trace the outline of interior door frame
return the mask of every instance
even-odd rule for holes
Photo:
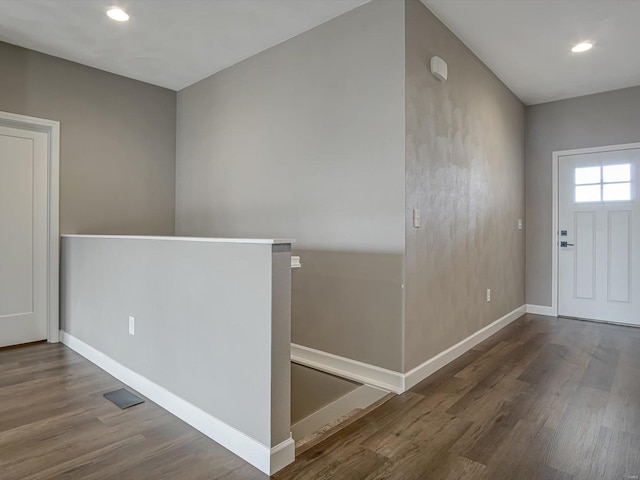
[[[551,241],[552,247],[552,305],[549,314],[556,317],[558,313],[559,279],[558,281],[559,272],[559,181],[559,157],[566,156],[624,150],[640,149],[640,142],[638,143],[633,143],[603,146],[557,151],[553,151],[552,164],[553,206],[552,211],[552,237]]]
[[[47,263],[46,267],[47,273],[47,306],[46,310],[47,318],[48,342],[55,343],[60,342],[59,333],[59,212],[59,167],[60,145],[60,122],[0,111],[0,125],[15,128],[45,133],[48,139],[47,158],[48,189],[47,196]]]

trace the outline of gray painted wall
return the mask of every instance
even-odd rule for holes
[[[551,241],[552,227],[552,155],[554,151],[640,142],[640,87],[624,89],[527,107],[526,116],[526,190],[527,220],[526,237],[527,251],[526,260],[527,272],[526,295],[528,304],[552,306],[552,245]]]
[[[271,244],[241,244],[162,240],[83,238],[63,238],[61,257],[61,328],[126,367],[154,382],[266,446],[275,446],[290,437],[290,354],[288,346],[290,339],[290,252],[273,253]],[[128,315],[135,316],[135,336],[128,334]]]
[[[524,304],[525,296],[525,232],[517,230],[517,220],[524,217],[524,106],[463,43],[417,0],[407,0],[406,11],[406,243],[405,372],[411,369]],[[449,80],[441,83],[429,73],[429,60],[436,54],[448,62]],[[412,208],[421,208],[423,226],[416,230],[412,225]],[[485,302],[486,288],[492,288],[492,303]]]
[[[0,42],[0,111],[57,120],[61,123],[60,190],[60,232],[65,233],[174,234],[176,102],[175,92],[64,60]]]
[[[176,219],[176,233],[186,235],[296,237],[295,253],[302,256],[303,268],[293,274],[293,342],[399,371],[402,367],[402,278],[404,243],[404,3],[375,0],[178,92]]]
[[[296,423],[321,409],[334,401],[359,387],[360,384],[303,366],[291,363],[291,425]]]

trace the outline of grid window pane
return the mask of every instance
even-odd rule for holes
[[[630,183],[613,183],[611,184],[604,184],[603,189],[603,201],[631,201],[631,192]]]
[[[577,185],[601,183],[601,169],[598,165],[598,167],[591,167],[575,168],[575,184]]]
[[[631,178],[631,168],[630,164],[622,164],[618,165],[608,165],[603,167],[603,179],[605,183],[614,182],[630,182]]]
[[[600,184],[596,185],[575,186],[575,200],[577,203],[588,202],[601,202],[601,188]]]

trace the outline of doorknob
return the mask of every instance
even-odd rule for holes
[[[572,244],[571,244],[565,241],[561,241],[560,244],[561,247],[567,247],[572,246],[572,247],[576,245]]]

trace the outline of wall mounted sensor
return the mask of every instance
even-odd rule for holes
[[[448,74],[448,67],[446,62],[441,58],[437,56],[433,56],[430,61],[431,72],[438,80],[443,81],[447,80]]]

